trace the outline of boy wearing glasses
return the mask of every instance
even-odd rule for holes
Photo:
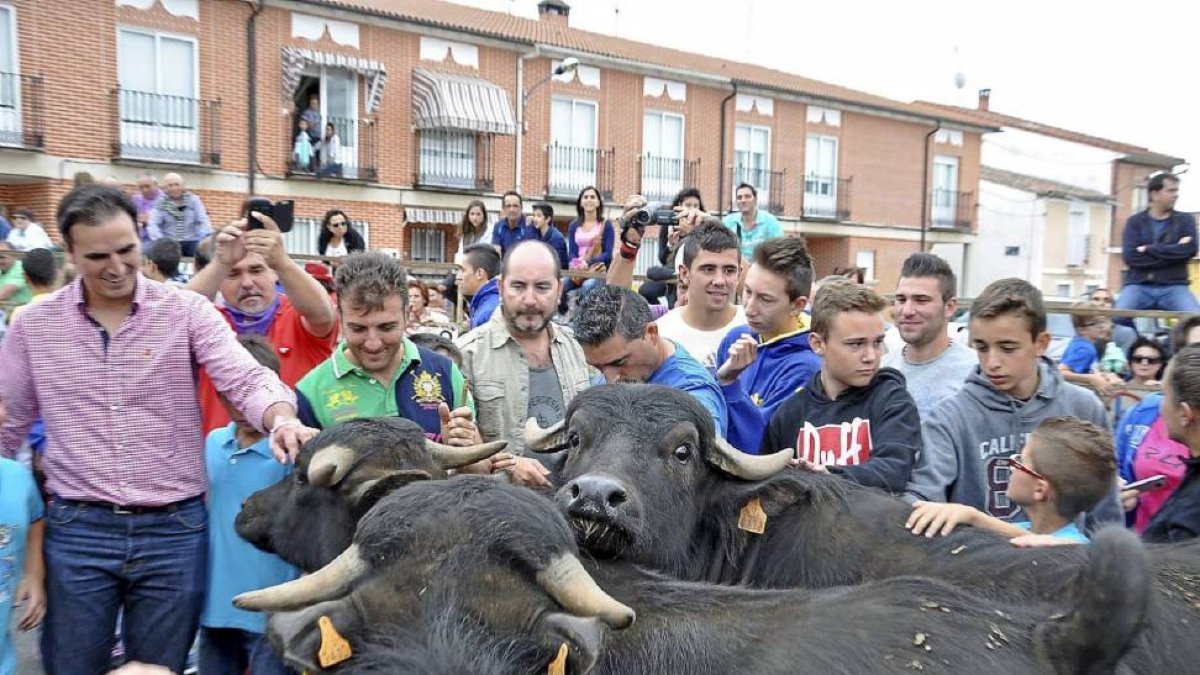
[[[1102,396],[1112,396],[1114,385],[1119,385],[1123,382],[1115,373],[1099,372],[1100,355],[1096,343],[1110,339],[1112,332],[1112,322],[1106,315],[1078,313],[1072,315],[1072,321],[1076,334],[1068,344],[1060,361],[1059,368],[1067,382],[1091,387]],[[1089,301],[1074,305],[1081,310],[1097,309],[1097,305]]]
[[[905,525],[914,534],[930,537],[949,534],[959,525],[968,525],[992,531],[1010,538],[1032,534],[1047,535],[1073,543],[1085,543],[1089,540],[1078,528],[1076,523],[1080,515],[1095,506],[1111,489],[1116,472],[1116,462],[1112,450],[1112,439],[1108,431],[1091,423],[1071,417],[1056,417],[1043,420],[1030,435],[1021,453],[1008,457],[1009,478],[1006,494],[1009,500],[1023,509],[1029,521],[1010,522],[997,518],[968,505],[917,501]]]
[[[1054,417],[1076,417],[1104,428],[1107,419],[1101,402],[1088,391],[1064,381],[1060,372],[1044,355],[1050,341],[1041,291],[1022,279],[1013,278],[996,281],[984,289],[971,305],[970,344],[977,351],[979,367],[969,376],[962,389],[935,408],[923,425],[924,449],[917,460],[907,490],[910,501],[949,502],[968,505],[1005,521],[1023,520],[1021,505],[1010,499],[1008,491],[1013,472],[1008,459],[1024,447],[1031,431],[1042,421]],[[1113,479],[1110,492],[1088,516],[1092,522],[1117,522],[1121,517]]]

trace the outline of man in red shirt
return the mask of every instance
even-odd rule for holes
[[[255,212],[249,215],[261,222],[262,228],[249,229],[245,220],[228,225],[216,234],[213,260],[191,280],[187,288],[211,299],[219,292],[224,302],[220,312],[236,333],[261,333],[276,347],[281,363],[280,378],[292,388],[309,371],[330,356],[337,337],[336,315],[329,295],[322,286],[286,253],[280,231],[272,218]],[[201,370],[199,385],[203,429],[205,433],[228,425],[230,421],[207,374]],[[277,283],[283,288],[283,293],[278,292]]]

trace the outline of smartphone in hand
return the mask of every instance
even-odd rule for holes
[[[1161,474],[1153,476],[1124,485],[1121,489],[1122,491],[1129,490],[1137,491],[1139,494],[1160,489],[1166,486],[1167,480],[1166,476]]]

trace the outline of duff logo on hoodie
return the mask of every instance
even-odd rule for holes
[[[796,445],[800,458],[816,464],[831,466],[851,466],[864,464],[870,458],[872,446],[869,420],[855,417],[852,421],[816,427],[806,421],[798,434]]]

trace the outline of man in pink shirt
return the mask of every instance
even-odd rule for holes
[[[14,324],[0,347],[0,396],[9,417],[0,430],[0,454],[12,458],[37,416],[43,417],[48,440],[43,462],[49,501],[45,542],[47,611],[41,649],[47,672],[59,675],[105,673],[119,608],[124,610],[124,637],[128,658],[182,672],[198,623],[206,581],[207,518],[202,499],[206,486],[200,414],[195,393],[194,370],[205,367],[216,386],[256,427],[271,433],[272,450],[279,461],[290,461],[314,431],[299,424],[293,392],[237,344],[234,334],[209,301],[193,293],[183,293],[139,275],[141,261],[134,204],[115,187],[87,184],[70,192],[59,205],[57,220],[70,259],[77,270],[77,280],[31,308]]]

